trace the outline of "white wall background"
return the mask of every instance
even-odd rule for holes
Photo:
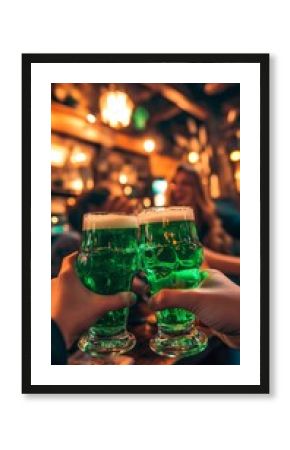
[[[148,1],[140,2],[124,0],[99,3],[93,0],[62,2],[53,0],[46,2],[10,0],[0,7],[1,76],[0,113],[1,135],[1,188],[1,235],[2,239],[1,276],[1,396],[0,407],[2,411],[0,442],[2,448],[57,449],[64,447],[72,450],[89,447],[154,449],[166,447],[167,449],[192,447],[208,449],[240,449],[261,447],[265,450],[275,447],[278,440],[288,447],[289,354],[288,333],[290,296],[287,284],[289,244],[287,240],[289,200],[287,194],[290,165],[289,154],[289,96],[288,15],[286,9],[287,2],[281,0],[258,2],[245,0],[239,4],[223,0],[196,3],[182,0],[176,2]],[[267,52],[271,52],[271,147],[272,197],[271,291],[272,295],[271,316],[271,396],[265,396],[204,396],[44,396],[21,396],[21,357],[20,350],[21,328],[20,238],[21,212],[20,194],[21,162],[21,52]]]

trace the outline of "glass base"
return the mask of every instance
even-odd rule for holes
[[[179,358],[196,355],[200,353],[206,349],[208,344],[208,339],[206,334],[194,328],[190,333],[179,335],[173,335],[165,334],[159,331],[155,337],[151,339],[149,344],[152,351],[160,355],[174,358],[179,357]]]
[[[106,356],[111,355],[120,355],[125,353],[129,351],[135,347],[136,341],[135,336],[127,331],[123,332],[125,333],[107,337],[93,337],[88,333],[82,335],[78,342],[78,346],[80,350],[94,357]]]

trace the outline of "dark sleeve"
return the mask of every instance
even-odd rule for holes
[[[76,233],[72,234],[67,234],[63,233],[65,234],[59,236],[52,244],[51,249],[51,279],[57,276],[60,270],[63,258],[76,251],[78,251],[81,243],[81,239]]]
[[[54,365],[63,365],[67,364],[67,352],[64,339],[60,330],[56,323],[52,320],[51,321],[51,364]]]

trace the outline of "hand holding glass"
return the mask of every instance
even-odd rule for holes
[[[203,250],[198,238],[192,209],[187,207],[172,207],[170,208],[150,208],[139,214],[138,219],[141,230],[140,257],[142,268],[146,274],[153,294],[164,288],[179,288],[183,289],[196,287],[200,284],[202,277],[200,270],[203,258]],[[194,355],[204,350],[207,346],[207,336],[195,328],[195,315],[190,311],[183,308],[167,308],[156,313],[158,325],[158,334],[150,342],[151,349],[158,354],[173,357],[180,357]]]
[[[87,288],[99,294],[107,295],[130,291],[133,277],[137,269],[138,253],[138,227],[136,217],[123,214],[89,213],[84,216],[83,223],[83,234],[81,248],[77,261],[76,267],[79,278]],[[135,345],[136,341],[134,336],[126,330],[128,314],[128,307],[115,311],[109,311],[88,330],[79,340],[79,348],[92,356],[98,356],[124,353],[132,349]]]

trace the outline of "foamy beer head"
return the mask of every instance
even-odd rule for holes
[[[142,211],[138,216],[138,221],[140,225],[147,223],[169,222],[188,221],[194,221],[194,213],[192,208],[188,207],[154,207]]]
[[[125,229],[138,228],[137,217],[133,215],[127,215],[112,213],[113,214],[107,213],[109,214],[103,213],[86,213],[83,218],[83,230],[109,229]]]

